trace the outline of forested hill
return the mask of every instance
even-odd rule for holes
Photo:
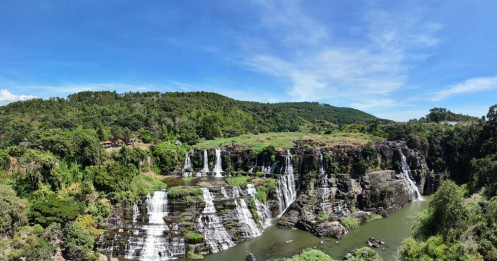
[[[74,94],[64,98],[37,99],[9,104],[0,108],[0,120],[1,146],[16,145],[20,142],[32,140],[36,132],[50,129],[71,130],[79,127],[97,130],[100,140],[126,138],[132,135],[145,139],[153,139],[164,140],[175,136],[182,141],[194,145],[200,138],[233,137],[244,133],[277,132],[307,130],[323,130],[334,124],[367,123],[378,119],[372,115],[350,108],[340,108],[322,104],[306,102],[269,104],[238,101],[215,93],[201,92],[180,93],[176,92],[163,93],[153,92],[120,94],[106,91],[92,92],[87,91]]]

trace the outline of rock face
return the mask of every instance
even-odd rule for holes
[[[188,252],[200,254],[222,251],[240,242],[261,234],[269,219],[281,215],[277,226],[286,227],[296,227],[319,236],[339,238],[350,229],[369,220],[375,214],[388,216],[413,199],[412,194],[405,182],[406,177],[423,194],[434,193],[445,177],[430,172],[421,153],[410,149],[400,142],[377,142],[368,146],[348,144],[329,146],[303,141],[299,141],[290,149],[268,148],[256,153],[250,148],[236,145],[207,150],[192,150],[186,155],[184,167],[176,171],[177,175],[202,177],[180,195],[176,193],[172,196],[165,191],[160,192],[161,200],[151,196],[136,203],[124,202],[115,206],[106,223],[107,232],[99,242],[99,251],[108,256],[117,256],[145,260],[152,255],[155,259],[172,258],[185,258]],[[238,188],[230,186],[221,177],[235,174],[255,177],[251,184]]]
[[[362,223],[367,222],[373,214],[387,216],[395,212],[413,199],[403,177],[399,174],[402,170],[401,162],[402,156],[406,156],[409,178],[413,180],[421,193],[427,194],[434,193],[443,180],[443,176],[430,173],[423,156],[418,152],[407,148],[403,143],[395,142],[379,142],[374,145],[374,150],[356,146],[338,146],[331,148],[321,148],[319,152],[313,152],[306,149],[302,151],[299,169],[310,172],[301,175],[300,193],[297,199],[280,218],[277,226],[286,227],[294,227],[311,232],[315,235],[340,238],[343,234],[348,232],[346,219],[352,218],[356,221]],[[361,160],[369,162],[370,166],[381,170],[358,174]],[[320,174],[312,173],[313,166],[318,166],[323,164],[325,171]],[[344,172],[341,174],[326,174],[332,172]],[[319,158],[326,163],[319,163]],[[318,157],[318,153],[326,155]],[[312,153],[315,157],[308,157]]]

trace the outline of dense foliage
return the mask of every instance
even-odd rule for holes
[[[69,153],[63,149],[71,140],[66,134],[79,128],[87,129],[95,131],[99,140],[127,139],[133,136],[139,136],[144,142],[169,140],[175,137],[185,143],[194,144],[201,138],[231,137],[246,133],[294,131],[307,128],[320,129],[336,124],[365,123],[375,120],[374,116],[355,109],[334,107],[316,103],[293,103],[267,104],[237,101],[217,94],[201,92],[193,93],[160,93],[156,92],[120,94],[105,92],[83,92],[71,95],[67,99],[53,98],[46,100],[38,99],[13,103],[0,108],[0,145],[6,146],[26,143],[61,153]],[[83,133],[76,138],[79,143],[96,143]],[[86,160],[98,160],[98,155],[92,155]],[[79,151],[81,157],[86,151]]]
[[[430,203],[429,209],[418,216],[412,237],[407,239],[401,252],[403,260],[497,260],[497,155],[496,143],[497,131],[496,106],[492,106],[487,115],[488,122],[481,122],[476,126],[467,126],[448,131],[442,134],[437,145],[447,146],[441,152],[459,156],[449,162],[441,162],[450,159],[444,155],[440,155],[441,166],[455,164],[464,168],[463,172],[454,172],[448,168],[451,174],[456,173],[461,176],[454,176],[460,180],[465,180],[469,182],[460,187],[452,181],[445,181]],[[453,139],[444,141],[444,136]]]

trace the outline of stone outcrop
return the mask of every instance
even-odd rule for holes
[[[198,194],[177,198],[168,198],[167,207],[168,214],[163,218],[168,229],[161,232],[167,243],[179,249],[178,253],[166,252],[176,258],[185,258],[187,253],[205,254],[222,250],[261,233],[264,221],[260,216],[261,204],[255,202],[256,187],[268,181],[264,178],[274,178],[280,181],[272,180],[273,190],[268,190],[263,206],[266,216],[275,217],[282,214],[278,222],[278,226],[290,228],[295,227],[312,233],[318,236],[339,238],[355,226],[368,221],[375,215],[388,216],[412,200],[412,194],[405,184],[406,173],[421,193],[426,194],[434,193],[443,180],[445,176],[430,172],[421,153],[410,149],[403,143],[382,141],[367,145],[349,144],[341,144],[333,146],[303,141],[298,141],[293,148],[269,148],[256,153],[250,147],[234,145],[208,150],[195,149],[189,153],[188,167],[185,171],[177,170],[177,175],[201,173],[202,178],[192,186],[198,190],[207,190],[211,199],[210,208],[206,202],[206,193],[202,196]],[[140,254],[130,250],[130,244],[141,245],[147,232],[143,225],[148,222],[147,207],[144,199],[134,205],[130,202],[123,202],[114,206],[111,214],[106,221],[106,229],[110,231],[99,241],[99,250],[104,254],[111,256],[125,256],[131,253],[135,256]],[[224,176],[235,175],[247,175],[257,177],[250,193],[248,188],[237,190],[230,186],[222,179],[208,179],[203,176],[214,176],[215,173],[202,173],[206,156],[209,171],[213,170],[220,157]],[[280,183],[284,179],[296,182],[297,197],[292,193],[292,200],[282,207]],[[229,237],[229,242],[225,242],[216,249],[204,236],[217,233],[216,229],[208,231],[211,224],[225,230],[223,237]],[[289,166],[293,167],[291,178],[286,174]],[[242,205],[250,209],[241,211]]]

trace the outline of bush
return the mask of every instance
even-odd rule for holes
[[[185,236],[187,243],[194,244],[200,243],[204,242],[204,235],[202,234],[197,233],[192,231],[188,231]]]
[[[65,245],[64,254],[65,258],[71,260],[91,260],[95,259],[93,255],[92,251],[94,244],[94,239],[89,232],[82,227],[78,222],[71,222],[64,228]]]
[[[381,261],[383,260],[379,254],[374,250],[368,247],[363,247],[352,251],[353,258],[347,260],[354,261]]]
[[[320,250],[308,248],[309,249],[304,249],[302,253],[296,255],[291,258],[285,259],[285,261],[336,261],[321,251]]]
[[[356,218],[350,217],[343,217],[341,218],[341,222],[348,230],[352,230],[358,228],[360,224],[360,220]]]
[[[58,198],[55,194],[51,194],[37,201],[31,206],[29,215],[31,220],[45,227],[54,222],[64,224],[67,222],[72,221],[76,219],[78,215],[82,213],[84,209],[84,205],[80,202],[75,201],[71,198]]]
[[[178,186],[176,187],[171,187],[168,191],[168,197],[172,199],[189,199],[189,195],[195,196],[201,200],[203,200],[203,192],[201,189],[188,186]]]
[[[237,177],[228,177],[226,180],[226,181],[229,185],[234,186],[240,188],[245,188],[247,184],[247,182],[250,178],[251,177],[243,176],[239,176]]]
[[[188,251],[187,256],[187,260],[202,260],[204,258],[203,255],[199,253],[200,254],[195,253],[191,251]]]
[[[136,199],[146,195],[155,191],[164,189],[168,186],[166,184],[153,177],[141,175],[137,175],[139,176],[134,177],[131,183],[131,188],[133,197]]]
[[[24,200],[17,197],[15,192],[7,185],[0,185],[0,235],[8,235],[12,236],[16,229],[27,224],[27,202]]]

